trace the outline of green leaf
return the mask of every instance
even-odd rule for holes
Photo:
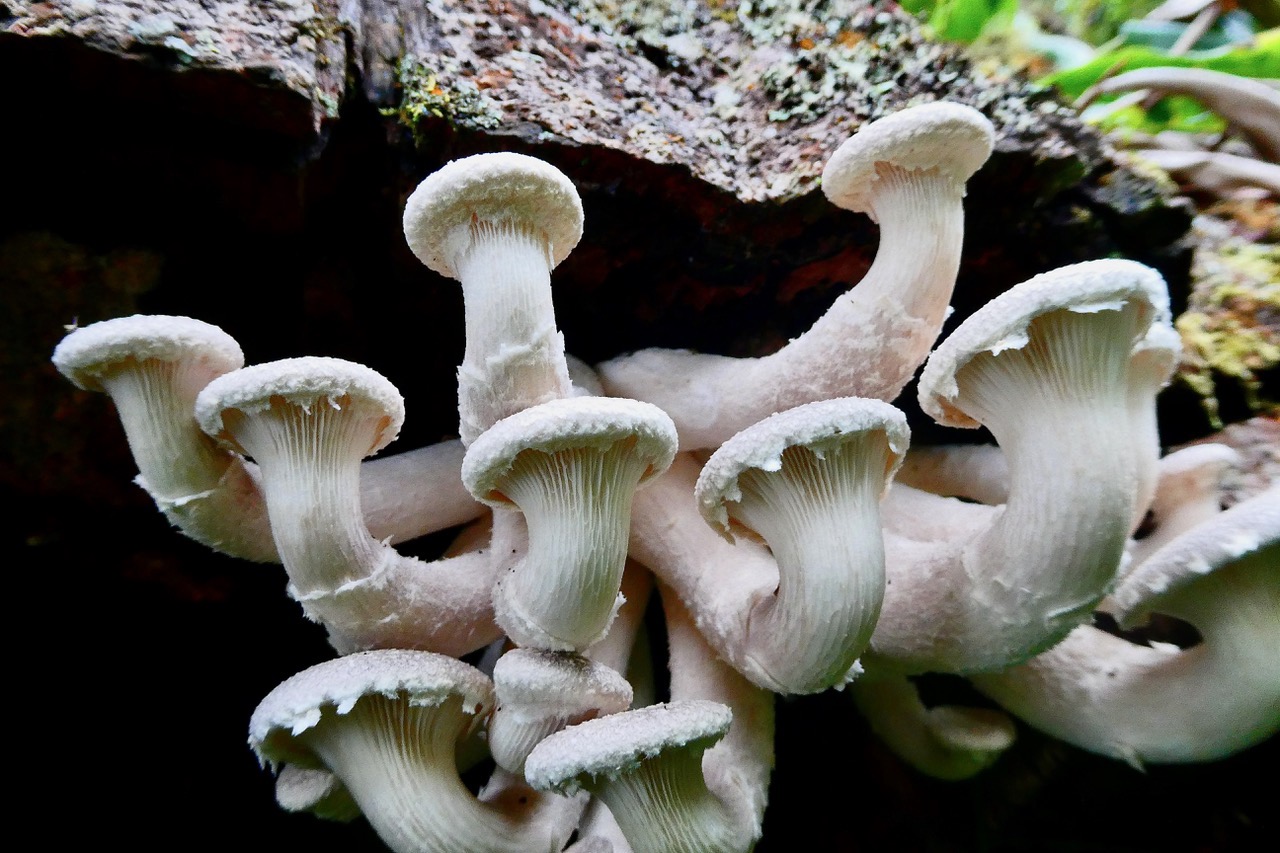
[[[1044,76],[1037,82],[1057,87],[1067,98],[1076,98],[1105,75],[1146,67],[1167,66],[1201,68],[1253,78],[1280,78],[1280,28],[1259,33],[1253,46],[1248,48],[1238,47],[1207,55],[1175,57],[1143,46],[1127,46],[1100,55],[1083,66]]]
[[[1018,10],[1018,0],[938,0],[929,18],[930,25],[941,38],[952,41],[973,43],[993,21],[1005,26],[1011,20]]]

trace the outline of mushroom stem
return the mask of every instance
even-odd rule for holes
[[[469,238],[454,260],[463,291],[466,340],[463,359],[459,367],[459,406],[464,442],[471,441],[498,420],[539,403],[572,395],[562,336],[556,326],[550,279],[551,263],[545,236],[530,226],[509,222],[474,221],[458,227],[469,231]]]
[[[692,617],[677,594],[668,587],[660,586],[669,650],[670,692],[673,701],[706,700],[722,703],[732,709],[733,721],[728,733],[704,754],[701,770],[709,791],[719,799],[741,838],[754,842],[760,836],[774,760],[775,694],[753,684],[721,660],[697,629]]]
[[[911,448],[895,478],[896,483],[942,496],[965,498],[982,504],[993,505],[1004,503],[1008,498],[1008,471],[1007,462],[1001,449],[995,445],[946,445]]]
[[[915,684],[906,676],[895,672],[857,679],[850,687],[852,699],[877,736],[897,755],[917,770],[935,778],[954,781],[972,777],[993,764],[1014,741],[1016,732],[1013,722],[1005,713],[994,709],[946,705],[927,707],[922,700]]]
[[[1164,546],[1125,579],[1114,595],[1124,617],[1154,612],[1189,622],[1199,633],[1201,641],[1184,650],[1162,642],[1143,646],[1088,626],[1077,627],[1062,643],[1016,668],[972,677],[980,690],[1038,729],[1090,751],[1125,760],[1135,765],[1216,760],[1263,741],[1280,727],[1280,571],[1280,488],[1275,487],[1201,524]]]
[[[1161,459],[1157,468],[1157,479],[1152,499],[1148,503],[1150,529],[1145,536],[1130,543],[1129,552],[1132,568],[1136,568],[1167,543],[1198,525],[1215,517],[1222,509],[1222,480],[1226,470],[1242,461],[1240,453],[1225,444],[1207,443],[1185,447],[1172,452]]]
[[[935,103],[914,107],[865,126],[834,153],[823,174],[824,191],[839,207],[868,213],[881,225],[880,246],[865,278],[839,298],[814,326],[776,353],[759,358],[738,358],[652,348],[599,365],[602,382],[609,393],[653,402],[668,412],[678,426],[681,451],[714,447],[767,415],[818,400],[852,396],[889,400],[899,395],[941,330],[957,273],[963,235],[963,200],[965,180],[988,158],[993,140],[993,127],[978,111],[955,104]]]
[[[365,460],[360,467],[360,501],[369,533],[376,539],[394,544],[471,522],[485,514],[485,508],[471,497],[461,480],[460,471],[465,449],[458,439],[439,442],[412,450]]]

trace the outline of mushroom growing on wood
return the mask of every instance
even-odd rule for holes
[[[495,617],[510,637],[520,645],[553,650],[583,650],[604,636],[620,603],[619,592],[626,556],[633,495],[638,487],[667,469],[675,453],[676,435],[670,419],[657,407],[636,401],[611,398],[576,397],[547,402],[511,415],[484,432],[470,445],[461,470],[464,482],[476,499],[502,510],[518,506],[528,525],[528,552],[499,578],[494,594]]]
[[[773,413],[817,400],[853,396],[892,400],[906,385],[941,330],[958,270],[963,231],[965,181],[989,158],[995,137],[991,123],[973,108],[951,103],[932,103],[911,107],[864,126],[834,153],[823,172],[823,192],[839,207],[869,214],[881,227],[880,243],[873,265],[856,287],[841,296],[812,328],[772,355],[750,359],[654,348],[614,359],[598,366],[608,393],[653,402],[669,413],[678,426],[681,450],[716,447],[739,431]]]
[[[506,812],[497,804],[480,803],[457,776],[456,753],[460,741],[479,727],[493,706],[492,686],[487,677],[466,663],[425,651],[379,650],[359,653],[318,664],[286,680],[267,695],[251,715],[248,742],[264,765],[324,769],[337,776],[381,839],[396,853],[559,853],[572,829],[545,816],[557,814],[557,804],[545,803]]]
[[[89,324],[68,334],[55,349],[52,360],[60,372],[82,389],[108,392],[116,406],[140,474],[136,480],[151,496],[169,520],[191,538],[227,555],[262,562],[280,562],[271,533],[256,465],[217,445],[197,426],[193,407],[198,393],[214,378],[242,366],[244,358],[235,339],[216,326],[189,318],[159,315],[136,315]],[[361,502],[373,537],[398,542],[469,522],[484,512],[463,488],[459,474],[463,449],[458,441],[447,441],[366,463],[361,469]]]
[[[1090,626],[1078,627],[1060,644],[1020,666],[972,678],[979,689],[1032,726],[1089,751],[1125,760],[1132,764],[1206,761],[1221,758],[1259,743],[1280,730],[1280,534],[1280,487],[1274,487],[1199,524],[1159,549],[1124,578],[1112,596],[1122,625],[1132,628],[1154,613],[1188,622],[1199,633],[1199,641],[1185,649],[1165,643],[1138,644]]]
[[[386,378],[364,366],[332,358],[306,357],[267,363],[230,372],[208,384],[195,401],[196,416],[204,431],[258,462],[273,535],[290,580],[290,591],[310,617],[324,624],[339,652],[381,647],[425,648],[461,656],[497,638],[490,605],[491,559],[479,546],[465,555],[428,564],[399,554],[389,545],[373,538],[365,525],[360,503],[361,460],[386,446],[397,435],[404,417],[403,399]]]
[[[539,159],[512,153],[492,153],[457,159],[426,178],[408,198],[404,214],[404,234],[412,251],[429,269],[459,281],[463,289],[466,333],[465,352],[458,373],[460,436],[466,445],[499,420],[534,405],[572,395],[562,336],[556,326],[549,274],[567,256],[581,238],[583,213],[576,189],[563,173]]]
[[[1168,295],[1156,271],[1131,261],[1108,260],[1080,263],[1040,275],[1001,294],[964,321],[932,354],[921,376],[919,392],[923,409],[945,425],[989,427],[1007,458],[1010,479],[1008,501],[999,508],[973,506],[895,486],[886,502],[886,569],[890,584],[867,660],[896,671],[973,672],[1005,668],[1048,648],[1089,616],[1118,573],[1136,510],[1141,472],[1152,466],[1155,449],[1134,438],[1145,422],[1133,406],[1131,360],[1153,323],[1168,324]],[[974,519],[948,524],[949,515]]]
[[[773,415],[731,439],[710,457],[700,472],[687,454],[666,475],[637,497],[632,528],[632,555],[679,595],[715,650],[755,684],[783,693],[810,693],[843,684],[853,676],[856,659],[866,647],[884,594],[884,561],[878,502],[910,439],[904,416],[881,401],[850,398],[816,402]],[[771,552],[749,538],[762,536]]]

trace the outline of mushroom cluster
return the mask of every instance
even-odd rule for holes
[[[279,805],[336,820],[363,815],[393,851],[749,851],[759,839],[773,765],[774,696],[844,688],[883,739],[913,765],[940,778],[964,778],[992,763],[1015,736],[1010,714],[1084,748],[1135,762],[1210,760],[1253,745],[1280,725],[1280,491],[1219,511],[1214,484],[1231,455],[1219,446],[1161,457],[1153,404],[1178,355],[1165,285],[1156,271],[1128,260],[1097,260],[1046,272],[999,295],[938,343],[961,259],[965,183],[992,152],[994,129],[974,108],[928,102],[864,126],[828,159],[822,185],[832,203],[873,217],[882,234],[873,267],[804,334],[760,359],[649,349],[590,367],[569,356],[553,312],[551,274],[582,236],[583,209],[570,179],[539,159],[507,152],[457,159],[426,178],[406,202],[407,245],[428,268],[460,282],[465,300],[466,349],[458,371],[459,439],[383,457],[406,417],[399,390],[369,367],[333,358],[301,357],[247,366],[233,337],[199,320],[161,315],[108,319],[70,332],[53,353],[55,366],[76,385],[112,396],[140,472],[137,481],[185,535],[231,556],[284,564],[290,595],[326,630],[337,656],[288,679],[262,700],[249,723],[249,746],[277,775]],[[988,428],[998,445],[912,449],[906,416],[891,404],[921,366],[920,403],[940,424]],[[1194,646],[1140,645],[1093,626],[1095,612],[1129,624],[1155,617],[1189,622],[1200,634]],[[928,672],[964,675],[1003,709],[925,706],[912,679]],[[456,528],[454,544],[434,562],[400,554],[398,542]],[[664,619],[668,678],[654,678],[645,615]],[[469,787],[459,775],[491,760],[488,783]]]

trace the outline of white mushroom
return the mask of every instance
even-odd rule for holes
[[[192,539],[231,556],[263,562],[280,562],[271,534],[256,465],[212,442],[198,427],[194,414],[195,397],[209,381],[244,364],[239,345],[220,328],[194,319],[160,315],[137,315],[103,321],[75,329],[53,351],[54,366],[81,389],[107,392],[116,406],[140,474],[137,479],[170,521]],[[398,542],[469,522],[484,512],[463,488],[459,474],[463,452],[460,442],[450,441],[371,461],[361,468],[362,505],[373,537]]]
[[[1144,425],[1133,404],[1132,354],[1154,323],[1167,323],[1168,301],[1163,282],[1155,271],[1131,261],[1108,260],[1077,264],[1038,276],[997,297],[961,324],[931,355],[920,380],[920,403],[937,421],[958,426],[987,425],[1006,455],[1010,479],[1008,502],[998,508],[974,506],[896,486],[885,505],[888,589],[868,660],[901,671],[969,672],[1005,668],[1051,646],[1089,616],[1119,572],[1137,504],[1140,476],[1156,450],[1134,436]],[[972,516],[975,523],[947,519]]]
[[[468,445],[498,420],[534,405],[572,395],[562,336],[556,327],[549,275],[581,239],[583,215],[579,196],[565,174],[539,159],[512,153],[479,154],[454,161],[427,177],[409,197],[404,214],[404,232],[411,250],[429,269],[459,281],[463,290],[466,333],[465,352],[457,373],[461,440]]]
[[[498,635],[490,607],[491,561],[480,540],[465,555],[432,563],[406,557],[369,535],[361,509],[360,460],[386,446],[398,433],[404,414],[402,398],[391,382],[367,367],[332,358],[295,358],[244,368],[213,380],[199,395],[194,409],[204,431],[257,460],[276,546],[290,578],[290,591],[310,616],[325,625],[340,652],[379,647],[425,648],[459,656],[489,643]]]
[[[236,455],[220,448],[200,431],[193,414],[195,397],[212,379],[243,366],[243,354],[236,341],[216,326],[183,316],[137,315],[94,323],[69,333],[55,348],[52,361],[59,371],[80,388],[108,393],[115,405],[140,474],[136,480],[173,524],[201,543],[231,555],[257,561],[272,561],[276,559],[255,470]]]
[[[708,787],[702,772],[703,753],[725,735],[733,718],[729,707],[715,702],[691,700],[659,704],[588,721],[553,734],[533,749],[526,763],[526,777],[535,789],[570,794],[584,789],[605,802],[635,853],[729,853],[748,849],[753,838],[745,837],[724,804]]]
[[[350,822],[361,816],[360,808],[340,780],[326,769],[296,766],[291,764],[285,764],[279,768],[275,788],[277,804],[284,810],[292,812],[308,812],[323,819],[339,822]]]
[[[880,245],[871,268],[857,286],[840,297],[814,326],[776,353],[761,358],[744,359],[676,350],[649,349],[600,364],[602,382],[609,393],[653,402],[668,412],[678,426],[681,450],[714,447],[767,415],[816,400],[852,396],[892,400],[904,387],[938,335],[945,318],[958,269],[963,231],[963,198],[966,180],[984,163],[992,150],[994,131],[989,121],[974,109],[953,103],[933,103],[912,107],[864,126],[833,154],[823,173],[823,190],[837,206],[870,215],[881,226]]]
[[[687,455],[651,488],[637,496],[632,528],[632,555],[680,595],[716,652],[757,685],[782,693],[809,693],[846,683],[855,673],[855,662],[868,642],[884,593],[884,561],[878,502],[910,438],[903,415],[883,402],[851,398],[810,403],[772,416],[732,438],[709,458],[701,473]],[[718,538],[709,526],[723,533],[753,531],[733,544]],[[689,495],[693,475],[698,474],[695,495]],[[768,551],[749,537],[763,537]]]
[[[972,679],[980,690],[1035,727],[1089,751],[1125,760],[1132,764],[1206,761],[1221,758],[1257,744],[1280,730],[1280,534],[1280,487],[1274,487],[1201,523],[1164,546],[1126,577],[1113,596],[1122,624],[1131,628],[1153,613],[1186,621],[1199,632],[1200,641],[1186,649],[1157,641],[1143,646],[1086,625],[1075,629],[1063,642],[1020,666]]]
[[[479,436],[470,446],[461,470],[464,482],[475,498],[498,509],[519,507],[528,525],[528,552],[501,575],[493,595],[497,620],[510,637],[521,645],[554,650],[583,650],[605,634],[620,602],[619,589],[627,553],[627,540],[633,495],[637,487],[668,468],[674,454],[677,436],[669,418],[658,408],[638,401],[578,396],[544,403],[507,417]]]
[[[1222,508],[1221,480],[1227,469],[1241,461],[1240,453],[1225,444],[1208,443],[1184,447],[1165,456],[1159,462],[1156,487],[1148,508],[1144,534],[1129,546],[1130,567],[1137,568],[1152,554],[1177,536],[1214,517]]]
[[[488,728],[489,746],[497,765],[514,774],[522,774],[529,751],[548,735],[585,720],[626,710],[632,699],[632,688],[618,671],[577,654],[517,648],[507,652],[497,661],[493,675],[497,703]]]
[[[286,680],[267,695],[254,711],[249,726],[249,744],[264,764],[326,769],[339,779],[381,839],[397,853],[559,853],[569,836],[561,822],[546,817],[557,812],[559,804],[535,802],[505,811],[500,804],[478,802],[459,779],[455,755],[460,741],[480,725],[493,706],[492,684],[480,671],[451,658],[427,652],[379,649],[320,663]]]
[[[888,673],[859,679],[850,686],[852,699],[877,736],[897,755],[917,770],[935,778],[954,780],[970,778],[993,764],[1013,743],[1016,737],[1016,729],[1010,717],[999,710],[950,704],[926,706],[913,682],[902,674]]]

